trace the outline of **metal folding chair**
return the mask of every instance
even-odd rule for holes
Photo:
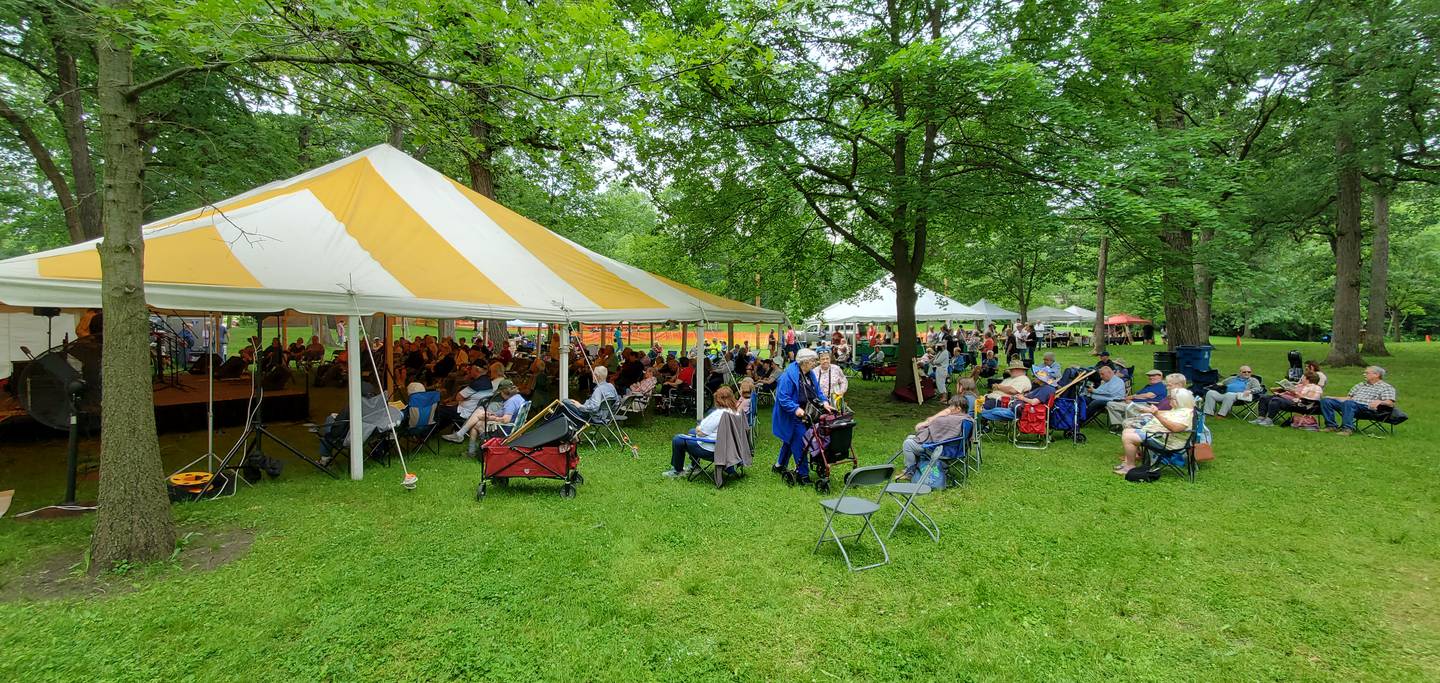
[[[532,401],[525,401],[512,420],[509,424],[499,423],[495,425],[495,429],[501,436],[508,437],[512,435],[519,426],[525,424],[532,406]]]
[[[818,551],[827,540],[836,543],[850,571],[861,571],[890,563],[888,552],[871,519],[880,508],[880,501],[885,495],[883,487],[893,479],[895,467],[892,463],[856,468],[847,473],[840,497],[818,501],[825,515],[825,522],[812,554]],[[844,539],[859,539],[867,529],[870,531],[882,550],[884,560],[878,563],[857,567],[852,563],[844,543]],[[862,528],[854,534],[839,535],[834,528],[833,522],[836,515],[863,518]],[[883,491],[876,500],[846,495],[850,489],[870,486],[881,486]]]

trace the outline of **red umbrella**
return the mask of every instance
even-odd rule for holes
[[[1108,316],[1103,323],[1107,325],[1119,325],[1148,324],[1152,321],[1124,313]]]

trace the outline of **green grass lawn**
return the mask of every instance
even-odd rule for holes
[[[1427,387],[1440,371],[1440,349],[1419,343],[1399,345],[1386,364],[1411,420],[1389,441],[1261,428],[1233,420],[1213,423],[1217,461],[1203,467],[1194,485],[1170,476],[1155,484],[1130,484],[1111,473],[1119,440],[1093,429],[1085,446],[1060,441],[1041,453],[987,444],[984,470],[967,485],[931,496],[923,504],[943,527],[940,544],[905,525],[890,542],[891,566],[851,575],[833,548],[810,553],[822,523],[813,489],[787,489],[763,466],[726,489],[662,478],[670,436],[691,423],[660,417],[630,432],[642,449],[638,462],[615,449],[584,453],[585,484],[573,501],[560,498],[555,482],[522,483],[473,501],[479,468],[452,447],[414,459],[418,490],[402,490],[400,467],[370,469],[364,482],[332,481],[289,461],[285,475],[220,501],[174,507],[184,529],[216,532],[241,526],[258,532],[249,554],[211,573],[150,568],[110,580],[135,589],[96,598],[0,603],[0,680],[758,680],[1440,680],[1440,533],[1436,407]],[[92,520],[20,522],[0,519],[0,586],[58,552],[80,560]],[[889,384],[856,382],[857,444],[865,464],[887,459],[926,410],[885,399]],[[0,447],[0,488],[18,488],[14,512],[58,500],[62,441]],[[1215,352],[1222,371],[1246,361],[1269,380],[1283,376],[1287,349],[1323,356],[1321,345],[1232,341]],[[184,464],[204,436],[164,436],[167,463]],[[1333,394],[1358,381],[1358,369],[1330,370]],[[1144,369],[1155,347],[1129,347],[1116,354]],[[767,416],[761,420],[760,460],[774,458]],[[1064,351],[1062,361],[1081,361],[1080,351]]]

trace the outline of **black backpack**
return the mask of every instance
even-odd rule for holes
[[[1150,467],[1140,466],[1135,467],[1126,472],[1125,477],[1126,481],[1133,482],[1143,482],[1148,483],[1157,481],[1161,478],[1162,468],[1160,465],[1148,466]]]

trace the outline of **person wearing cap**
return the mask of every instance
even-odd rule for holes
[[[821,401],[826,410],[833,410],[813,370],[818,363],[818,357],[814,349],[802,348],[796,354],[795,362],[786,366],[777,384],[772,415],[772,432],[781,442],[777,463],[772,469],[776,474],[787,470],[789,460],[793,457],[796,462],[796,472],[801,484],[809,482],[805,443],[806,425],[803,420],[805,414],[804,407],[814,401]]]
[[[1023,394],[1031,390],[1032,384],[1026,375],[1026,366],[1017,359],[1011,361],[1007,368],[1007,377],[993,388],[993,389],[985,398],[997,401],[1006,396],[1014,396]]]
[[[502,398],[504,402],[501,408],[497,411],[486,409],[474,411],[456,432],[441,437],[454,443],[463,443],[467,434],[472,437],[472,452],[475,438],[479,433],[477,429],[483,425],[487,430],[494,424],[511,424],[517,416],[525,401],[515,384],[510,379],[501,379],[496,384],[495,394]]]
[[[1148,384],[1140,390],[1121,399],[1109,402],[1106,406],[1110,424],[1113,429],[1118,428],[1126,418],[1138,416],[1143,413],[1142,407],[1158,404],[1166,398],[1168,393],[1164,379],[1165,375],[1159,369],[1152,369],[1146,373]]]

